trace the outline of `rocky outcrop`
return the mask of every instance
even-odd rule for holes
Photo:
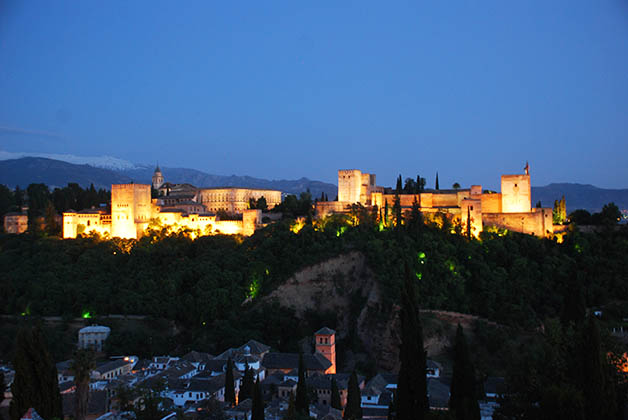
[[[345,338],[353,333],[357,334],[370,358],[376,361],[378,369],[396,370],[398,362],[399,328],[398,307],[384,309],[381,303],[381,295],[376,276],[368,267],[365,256],[359,252],[351,252],[303,269],[296,273],[264,299],[275,299],[282,305],[294,309],[298,317],[302,317],[306,311],[311,310],[323,312],[333,312],[337,314],[337,332],[340,339]]]

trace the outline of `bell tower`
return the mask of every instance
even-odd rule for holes
[[[164,178],[158,164],[157,165],[154,172],[154,173],[152,177],[152,186],[155,190],[159,189],[164,182]]]
[[[315,332],[315,345],[316,351],[322,354],[325,358],[331,362],[331,366],[326,370],[326,374],[336,374],[336,360],[335,337],[336,332],[329,328],[325,327]]]

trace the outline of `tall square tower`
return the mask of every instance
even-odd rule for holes
[[[362,183],[362,172],[359,170],[354,169],[350,170],[338,170],[338,201],[341,202],[355,203],[360,202],[361,189]]]
[[[329,328],[325,327],[315,332],[315,345],[316,351],[321,353],[325,358],[331,362],[331,366],[327,369],[326,374],[336,374],[336,359],[335,340],[335,336],[336,332]]]
[[[502,208],[502,213],[527,213],[531,212],[531,192],[530,175],[526,174],[520,175],[502,175],[501,180]]]
[[[111,213],[112,217],[111,226],[111,237],[132,238],[136,239],[138,236],[138,226],[149,222],[151,215],[151,186],[142,184],[113,184],[111,192]]]

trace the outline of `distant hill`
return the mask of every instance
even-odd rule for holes
[[[115,170],[105,169],[87,165],[79,165],[52,159],[36,157],[25,157],[17,159],[0,160],[0,183],[13,188],[18,184],[22,189],[33,183],[45,183],[51,188],[64,186],[71,182],[77,183],[84,187],[88,187],[92,182],[96,188],[110,189],[111,184],[133,182],[150,184],[154,168],[145,166],[136,165],[135,169]],[[171,168],[163,167],[162,171],[166,181],[174,183],[188,183],[200,187],[215,187],[232,186],[273,189],[292,194],[298,194],[309,189],[315,198],[320,196],[323,191],[333,200],[337,192],[337,187],[332,184],[302,178],[298,180],[271,180],[235,175],[227,176],[211,175],[198,170],[183,168]]]
[[[0,184],[4,184],[13,189],[18,185],[22,188],[26,188],[30,183],[46,183],[50,188],[66,186],[70,181],[85,187],[89,187],[92,182],[97,189],[110,189],[112,183],[130,183],[132,179],[120,173],[107,169],[98,168],[87,165],[78,165],[52,159],[36,157],[26,157],[17,159],[12,159],[0,161]]]
[[[552,207],[555,200],[560,199],[564,194],[568,213],[577,209],[585,209],[591,212],[596,212],[601,210],[604,204],[614,202],[621,209],[628,209],[628,189],[603,189],[587,184],[565,183],[553,183],[543,187],[532,187],[532,203],[533,207],[539,200],[544,207]]]

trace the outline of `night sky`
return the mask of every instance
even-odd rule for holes
[[[338,168],[357,168],[377,174],[379,185],[394,185],[395,176],[425,176],[431,188],[438,170],[441,189],[455,182],[497,187],[500,173],[521,173],[529,160],[533,186],[555,182],[581,182],[609,188],[628,188],[628,2],[623,0],[456,1],[406,2],[358,1],[184,1],[42,1],[0,0],[0,150],[15,152],[40,152],[114,156],[135,162],[194,168],[221,175],[239,174],[274,179],[311,178],[335,183]]]

